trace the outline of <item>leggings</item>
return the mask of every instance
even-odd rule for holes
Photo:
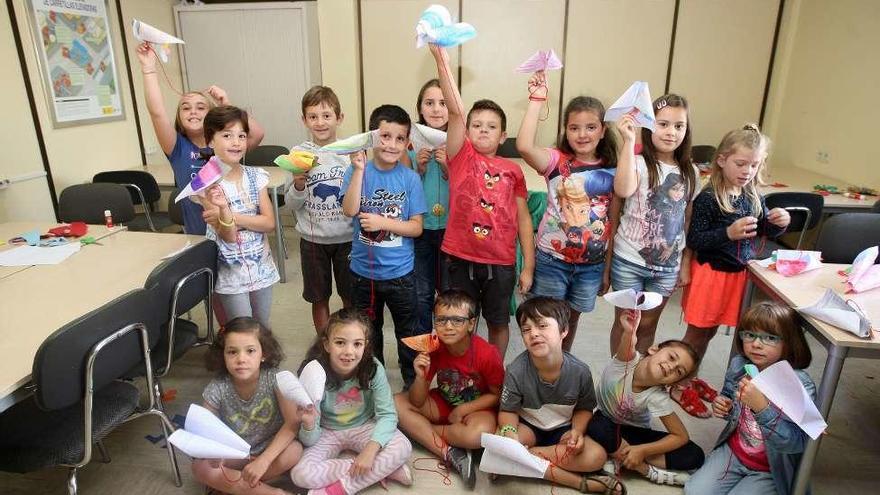
[[[272,286],[254,291],[235,294],[217,294],[225,311],[227,321],[232,320],[233,318],[245,316],[252,317],[259,321],[264,327],[271,329],[269,320],[272,301]]]
[[[354,460],[350,458],[342,459],[338,458],[339,454],[346,450],[360,452],[370,440],[376,421],[370,421],[360,426],[343,430],[323,430],[317,443],[306,449],[301,459],[291,471],[291,478],[297,486],[309,489],[319,489],[330,485],[339,480],[342,484],[346,494],[352,495],[387,477],[406,463],[410,456],[412,449],[411,443],[399,430],[395,430],[394,435],[376,455],[371,471],[361,476],[351,477],[348,473]]]

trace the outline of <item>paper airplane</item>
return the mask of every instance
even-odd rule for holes
[[[224,423],[216,416],[208,410],[195,404],[191,404],[187,413],[184,428],[177,430],[169,436],[167,441],[191,457],[206,459],[247,459],[250,454],[250,445]]]
[[[603,297],[606,301],[617,307],[624,309],[649,310],[659,306],[662,302],[662,295],[657,293],[636,291],[632,288],[623,290],[606,293]]]
[[[479,468],[482,472],[523,477],[542,478],[550,464],[548,460],[536,456],[528,451],[524,445],[512,438],[486,433],[481,433],[481,445],[484,451]]]
[[[871,338],[871,324],[867,317],[860,311],[846,302],[841,296],[831,289],[827,289],[821,298],[811,306],[795,308],[800,312],[847,331],[861,338]]]
[[[796,424],[814,440],[827,428],[827,424],[821,415],[798,377],[787,360],[783,359],[766,368],[752,379],[752,383],[765,395],[768,400],[781,410],[783,414]]]
[[[317,360],[311,360],[303,369],[298,379],[292,372],[285,370],[276,374],[276,381],[279,390],[285,398],[303,407],[307,407],[311,405],[317,407],[323,397],[326,381],[326,372]]]
[[[563,65],[553,50],[552,49],[547,51],[543,50],[538,51],[528,59],[516,68],[516,72],[525,73],[532,73],[541,70],[556,70],[561,69]]]
[[[655,131],[655,118],[648,86],[647,82],[637,81],[631,85],[627,91],[610,106],[606,111],[604,120],[607,122],[612,122],[620,120],[624,115],[629,114],[633,116],[639,126],[650,129],[651,131]]]
[[[401,341],[410,348],[419,352],[430,353],[436,351],[440,346],[440,341],[435,333],[431,332],[431,333],[401,338]]]
[[[875,264],[878,254],[878,246],[873,246],[864,250],[857,256],[853,262],[846,281],[847,291],[860,293],[880,286],[880,265]]]
[[[175,37],[137,19],[132,19],[132,32],[135,38],[142,42],[149,42],[163,63],[168,62],[171,49],[170,44],[186,44],[183,40]]]
[[[214,184],[220,181],[225,173],[229,171],[229,167],[222,163],[216,156],[212,156],[191,181],[175,198],[176,203],[187,197],[199,194]]]
[[[434,149],[445,145],[447,137],[446,132],[413,122],[410,132],[410,138],[414,152],[417,152],[425,148]]]
[[[280,155],[272,161],[281,168],[296,174],[302,174],[307,172],[317,164],[317,156],[311,152],[298,150],[294,150],[286,155]]]
[[[430,6],[422,13],[416,26],[417,42],[417,49],[429,43],[433,43],[445,47],[456,46],[469,40],[476,36],[476,29],[468,23],[453,23],[448,10],[443,6],[434,4]]]
[[[379,139],[378,130],[374,130],[358,134],[336,141],[325,146],[321,147],[319,151],[345,155],[360,151],[368,150],[378,145]]]

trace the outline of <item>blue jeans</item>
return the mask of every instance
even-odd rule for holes
[[[440,247],[442,243],[445,229],[437,230],[424,229],[421,236],[414,239],[414,249],[415,261],[414,272],[418,302],[417,307],[417,331],[428,333],[432,328],[432,315],[434,302],[435,290],[438,285],[438,280],[440,253]]]
[[[572,309],[580,313],[590,313],[594,308],[596,297],[601,287],[605,266],[604,262],[593,264],[580,264],[568,263],[538,249],[536,256],[536,264],[533,283],[530,295],[551,297],[567,301]]]
[[[771,473],[752,470],[744,466],[734,454],[725,442],[710,453],[702,467],[692,475],[685,485],[684,490],[686,495],[718,494],[743,495],[774,495],[778,493]]]

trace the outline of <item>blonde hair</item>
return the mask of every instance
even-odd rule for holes
[[[736,213],[731,203],[731,188],[724,179],[722,169],[717,162],[720,158],[734,153],[737,147],[745,148],[763,153],[759,164],[756,177],[742,188],[742,194],[748,198],[751,208],[751,215],[758,218],[762,215],[762,209],[760,195],[758,191],[758,185],[763,184],[762,174],[770,145],[770,139],[760,131],[758,125],[753,123],[747,123],[742,128],[728,132],[722,139],[713,157],[711,175],[709,181],[717,203],[724,213]]]
[[[202,91],[190,91],[183,94],[179,100],[177,105],[174,126],[176,131],[181,134],[186,134],[180,116],[180,110],[187,96],[196,95],[200,96],[205,99],[209,111],[216,106],[212,98],[206,93]]]

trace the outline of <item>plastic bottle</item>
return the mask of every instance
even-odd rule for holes
[[[105,210],[104,213],[105,220],[105,224],[107,228],[113,228],[114,224],[113,223],[111,212],[110,210]]]

